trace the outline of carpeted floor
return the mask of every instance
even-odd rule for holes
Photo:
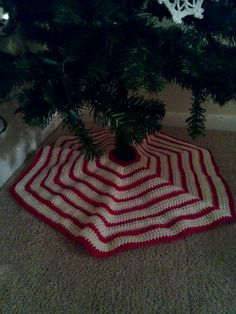
[[[0,314],[48,314],[109,313],[126,314],[130,313],[141,314],[155,313],[180,314],[227,314],[236,314],[236,224],[224,225],[206,232],[196,234],[175,242],[127,251],[113,257],[105,259],[97,259],[91,256],[80,246],[71,242],[62,235],[40,221],[16,204],[7,191],[8,186],[15,180],[25,165],[13,176],[0,192]],[[227,181],[236,201],[236,133],[208,131],[207,136],[200,140],[198,144],[211,149],[214,155],[221,172]],[[165,129],[166,133],[189,140],[182,129]],[[47,141],[51,142],[59,135],[57,130]]]

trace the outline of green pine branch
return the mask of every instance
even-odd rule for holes
[[[62,113],[61,114],[62,117],[64,122],[75,135],[79,138],[81,146],[81,150],[85,155],[85,159],[89,160],[93,160],[93,159],[98,157],[102,155],[102,151],[95,142],[89,132],[89,130],[87,130],[83,121],[80,117],[78,111],[74,110],[70,110],[70,111]]]
[[[206,113],[206,109],[202,107],[202,104],[205,99],[201,94],[195,94],[193,97],[193,103],[191,108],[190,109],[190,114],[189,118],[186,119],[187,126],[187,130],[192,139],[195,139],[199,137],[205,135],[205,131]]]

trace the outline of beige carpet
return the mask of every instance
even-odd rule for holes
[[[62,235],[40,221],[16,204],[7,192],[7,188],[20,173],[24,166],[9,180],[7,185],[0,191],[0,314],[16,314],[81,313],[144,314],[148,313],[167,314],[199,314],[203,313],[214,314],[236,313],[236,224],[224,225],[207,232],[195,234],[182,240],[166,244],[131,250],[107,259],[96,259],[88,254],[82,247],[71,242]],[[211,149],[223,175],[229,184],[236,201],[236,133],[208,131],[207,136],[200,140],[198,144]],[[189,140],[181,129],[166,129],[166,133]],[[58,135],[58,131],[47,140],[52,142]]]

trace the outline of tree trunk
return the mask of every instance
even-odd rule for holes
[[[120,161],[126,162],[130,162],[134,161],[136,157],[136,153],[135,150],[132,145],[131,145],[126,141],[125,137],[120,134],[116,134],[116,145],[114,153],[115,158]]]

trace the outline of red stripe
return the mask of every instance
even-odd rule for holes
[[[59,195],[65,202],[79,210],[83,212],[87,217],[95,216],[99,217],[104,223],[107,227],[117,226],[120,225],[130,223],[136,221],[143,220],[149,218],[156,218],[172,210],[173,209],[180,208],[180,207],[196,203],[199,200],[191,200],[183,202],[177,206],[173,205],[168,208],[158,212],[158,213],[147,215],[142,215],[144,216],[129,219],[125,219],[125,220],[121,222],[111,223],[105,219],[102,215],[95,213],[91,213],[85,209],[84,209],[71,200],[60,193],[51,189],[50,187],[45,184],[46,180],[47,180],[52,169],[50,168],[47,174],[41,184],[41,186],[54,195]],[[60,155],[58,155],[58,160],[60,159]],[[71,217],[68,215],[66,215],[67,218]],[[72,218],[75,219],[76,222],[78,218]],[[61,180],[59,183],[61,187]],[[64,214],[63,210],[62,213]],[[82,221],[81,224],[83,224]],[[115,214],[117,213],[116,211]]]
[[[120,178],[121,179],[125,179],[130,177],[133,176],[133,175],[143,171],[143,170],[147,170],[147,168],[145,167],[141,167],[127,174],[122,174],[117,171],[110,168],[102,164],[100,159],[97,159],[96,162],[97,167],[100,169],[102,169]]]
[[[205,148],[202,148],[196,145],[189,144],[189,143],[181,139],[181,143],[182,141],[184,143],[179,144],[175,138],[168,135],[164,135],[170,139],[167,140],[177,145],[180,145],[191,149],[192,150],[197,150],[199,153],[201,161],[200,165],[203,166],[202,169],[204,172],[206,176],[206,178],[211,188],[213,188],[212,191],[211,189],[213,201],[217,204],[219,204],[219,200],[217,191],[215,187],[215,185],[207,170],[205,166],[203,155],[203,151],[205,151],[209,153],[212,162],[217,175],[221,179],[224,186],[226,190],[226,195],[228,198],[229,206],[231,211],[233,215],[235,215],[234,204],[232,194],[228,186],[228,185],[224,179],[221,175],[217,166],[214,158],[210,150]]]
[[[108,142],[115,142],[113,137],[109,137],[105,136],[102,138],[98,138],[96,139],[95,137],[95,141],[96,141],[98,145],[100,145],[104,143],[106,144]]]
[[[140,144],[137,148],[138,151],[142,151],[140,152],[145,154],[144,155],[149,159],[149,168],[151,164],[151,159],[150,154],[153,157],[152,160],[154,159],[156,164],[156,175],[160,177],[161,176],[160,165],[160,160],[159,156],[153,154],[148,152],[143,146],[143,144]]]
[[[31,172],[32,169],[35,168],[40,160],[44,153],[45,148],[40,148],[36,153],[33,160],[28,167],[26,167],[24,171],[23,170],[21,174],[18,178],[15,183],[11,184],[13,185],[9,188],[9,190],[11,193],[13,189],[14,191],[19,182],[21,182],[28,173]]]
[[[64,165],[65,164],[67,163],[70,158],[70,154],[71,155],[70,153],[67,157],[67,158],[64,163],[63,166],[62,164],[60,168],[61,170]],[[77,193],[78,192],[75,188],[75,193]],[[59,182],[63,184],[61,181]],[[98,203],[98,205],[100,204],[102,203]],[[61,172],[59,175],[60,177]],[[180,206],[179,204],[178,208]],[[136,208],[137,210],[137,207]],[[129,209],[129,211],[130,211],[130,210]],[[116,211],[116,213],[117,213],[117,212]]]
[[[104,134],[101,136],[100,134],[99,136],[93,135],[93,136],[97,141],[98,142],[111,141],[112,139],[112,141],[116,140],[113,138],[115,137],[109,134]]]
[[[77,142],[72,143],[74,142],[72,142],[69,147],[71,150],[74,145],[79,145],[79,144],[78,140]]]
[[[203,215],[203,211],[205,215],[207,213],[208,213],[215,209],[216,208],[209,207],[208,206],[205,210],[198,213],[186,215],[180,216],[178,217],[185,217],[183,218],[190,217],[188,218],[195,217],[199,217]],[[176,206],[172,206],[172,208],[169,208],[165,210],[165,213],[171,209],[174,208],[172,209],[180,208],[178,207],[183,206],[183,204]],[[194,202],[191,201],[187,202],[184,203],[189,204]],[[61,172],[59,173],[56,174],[60,176]],[[62,184],[63,186],[63,184],[60,180],[60,185]],[[163,212],[160,214],[158,215],[163,215]],[[124,224],[128,222],[126,221],[125,221]],[[60,168],[64,166],[62,164],[62,166]],[[76,189],[76,193],[78,192]],[[146,215],[145,218],[146,220]]]
[[[114,200],[116,202],[125,202],[133,200],[137,198],[139,198],[145,195],[149,192],[150,192],[154,189],[157,189],[166,186],[170,185],[170,183],[169,182],[165,182],[158,185],[153,186],[148,189],[133,196],[121,199],[117,198],[111,194],[103,192],[98,189],[93,185],[89,182],[77,176],[75,176],[74,172],[75,164],[77,161],[77,159],[74,161],[69,173],[69,177],[76,182],[81,183],[85,185],[92,190],[98,194],[102,196],[107,196]]]
[[[174,151],[178,156],[178,160],[179,168],[182,174],[184,174],[184,175],[181,176],[182,183],[182,187],[187,191],[188,191],[187,186],[186,179],[182,164],[182,163],[179,158],[180,153],[175,151]],[[196,187],[199,193],[199,197],[203,198],[202,197],[202,194],[199,182],[198,183],[197,185],[196,178],[196,174],[194,171],[193,173],[195,179]],[[193,171],[193,165],[191,160],[191,168]],[[149,144],[150,145],[154,147],[155,147],[155,145]],[[156,146],[156,148],[160,148],[160,146]],[[173,150],[168,150],[171,151],[173,152]],[[188,153],[189,155],[189,151],[187,151]],[[218,193],[214,194],[217,195],[217,194]]]
[[[230,189],[228,184],[225,180],[223,176],[222,177],[219,169],[211,152],[212,151],[208,151],[210,155],[211,160],[215,171],[217,175],[222,181],[223,184],[225,188],[225,191],[228,197],[229,201],[229,206],[232,216],[236,218],[235,210],[234,199],[233,201],[233,196]]]
[[[58,168],[55,179],[59,178],[58,179],[60,187],[64,187],[63,184],[60,179],[61,172],[63,167],[65,163],[67,163],[70,158],[72,154],[72,152],[70,152],[67,157],[64,163]],[[180,208],[178,207],[183,206],[182,202],[181,205],[173,205],[169,208],[162,211],[161,213],[150,215],[150,217],[157,217],[162,215],[173,209]],[[62,211],[55,207],[55,208],[59,214],[61,212],[63,216],[67,217],[71,217],[73,222],[77,223],[77,219],[66,214]],[[185,217],[183,218],[190,217],[188,218],[195,217],[200,217],[202,212],[198,213],[180,216],[178,217]],[[194,199],[196,200],[184,201],[185,205],[193,204],[194,203],[198,201],[198,200]],[[205,214],[211,212],[212,208],[213,207],[208,207],[204,210]],[[50,171],[50,169],[47,175],[43,181],[43,185],[46,189],[48,188],[44,183],[47,178]],[[49,202],[51,201],[45,200],[46,205],[50,207],[50,203],[53,207],[55,206]],[[102,219],[107,225],[111,226],[112,224],[102,218]],[[85,210],[83,210],[84,214],[88,213],[90,217],[90,212]],[[120,225],[125,224],[128,222],[126,221],[118,223]],[[35,194],[37,200],[37,196],[40,197],[35,191],[31,190]],[[58,157],[58,160],[60,160],[61,155],[61,151]],[[139,219],[143,219],[148,217],[145,216],[143,217],[139,217]],[[88,224],[85,224],[81,223],[82,226],[88,226]],[[164,228],[166,224],[162,224],[159,226],[164,226]],[[80,192],[77,190],[75,190],[75,193]],[[42,199],[41,197],[41,201],[44,201],[43,197]],[[68,201],[69,199],[68,198],[64,201]],[[133,218],[132,220],[137,221],[135,220],[138,220]],[[71,189],[69,186],[65,186],[67,187]],[[99,217],[104,217],[100,215],[99,215]],[[33,178],[29,181],[30,182]],[[130,212],[130,210],[127,211]]]
[[[112,135],[109,131],[104,129],[105,128],[99,128],[95,127],[97,128],[92,128],[90,129],[91,133],[94,133],[92,134],[96,137],[103,135],[102,134],[111,136]]]
[[[175,224],[184,219],[188,219],[190,217],[186,216],[181,216],[177,217],[166,224],[154,224],[144,228],[140,228],[138,229],[119,232],[115,234],[105,237],[102,235],[97,227],[91,223],[85,224],[81,223],[76,219],[66,214],[62,211],[60,210],[48,201],[47,201],[42,198],[36,193],[36,200],[37,198],[40,202],[40,199],[45,203],[56,212],[61,216],[65,218],[69,218],[73,223],[81,229],[81,230],[85,228],[89,228],[95,232],[101,242],[105,243],[109,243],[115,239],[126,236],[139,236],[148,232],[161,228],[170,228],[174,226]],[[202,216],[198,214],[194,214],[196,215],[192,215],[192,218],[198,216]],[[64,229],[66,228],[62,226],[63,230]],[[35,191],[31,191],[31,193],[33,192]]]
[[[98,250],[90,241],[86,239],[81,236],[74,236],[70,231],[66,229],[62,226],[54,222],[38,212],[34,207],[26,203],[24,199],[19,196],[14,189],[14,185],[10,189],[10,191],[20,205],[28,210],[32,214],[39,219],[58,231],[63,234],[72,241],[81,243],[92,255],[98,258],[107,257],[111,256],[123,251],[130,249],[135,248],[162,243],[167,243],[171,241],[180,239],[189,235],[195,232],[199,232],[209,230],[207,229],[213,228],[221,224],[226,223],[230,223],[236,220],[232,217],[224,217],[217,220],[205,226],[191,227],[187,229],[182,230],[177,234],[173,236],[162,236],[161,238],[157,238],[150,240],[146,241],[134,242],[130,242],[123,244],[119,245],[116,247],[106,252]]]
[[[168,167],[169,171],[169,175],[168,180],[173,183],[174,183],[174,175],[172,165],[171,158],[171,154],[165,153],[166,152],[156,150],[156,147],[154,145],[150,145],[149,141],[148,143],[148,137],[145,142],[145,143],[147,146],[146,148],[150,150],[152,152],[154,152],[154,156],[155,156],[155,152],[159,152],[161,156],[162,155],[163,157],[163,155],[167,157]],[[165,148],[159,147],[157,148],[160,148],[165,151]],[[161,169],[162,162],[161,162],[160,167]],[[160,157],[160,161],[162,161],[162,160]],[[153,147],[154,149],[151,148]]]
[[[165,156],[167,158],[166,162],[167,160],[168,170],[168,178],[164,178],[166,179],[170,182],[173,183],[174,179],[173,178],[173,173],[171,165],[171,160],[169,155],[162,152],[160,154]],[[148,154],[157,159],[157,157],[159,161],[160,159],[161,161],[160,156],[158,156],[153,153],[152,154],[153,150],[149,147],[146,147],[142,144],[141,146],[144,151]],[[159,176],[161,176],[161,172],[159,170]]]
[[[54,180],[56,184],[63,188],[69,189],[82,199],[87,203],[88,203],[94,207],[101,207],[107,210],[110,214],[117,215],[131,212],[133,211],[146,210],[146,208],[151,206],[161,201],[174,197],[185,194],[181,191],[176,191],[163,195],[151,200],[148,202],[135,207],[127,208],[129,209],[115,210],[115,211],[108,205],[102,202],[98,202],[90,198],[89,197],[78,190],[73,186],[69,186],[69,185],[62,182],[60,178],[61,177],[62,169],[64,165],[61,165],[59,168]],[[69,154],[64,164],[66,164],[70,158]]]
[[[135,229],[137,230],[126,231],[111,235],[112,236],[106,237],[102,236],[96,226],[91,223],[84,224],[77,219],[67,214],[61,210],[48,200],[47,200],[42,197],[36,192],[32,190],[30,186],[33,182],[42,169],[46,167],[44,166],[49,163],[51,150],[50,150],[46,159],[46,161],[43,165],[30,180],[25,186],[25,190],[33,196],[40,202],[46,205],[51,209],[62,217],[66,218],[71,221],[77,226],[81,229],[85,228],[89,228],[95,232],[100,240],[104,242],[109,242],[113,239],[117,238],[123,235],[134,235],[141,234],[149,231],[154,229],[152,228],[165,228],[166,224],[152,225],[145,228]],[[67,162],[71,155],[72,155],[73,151],[71,151],[67,156],[65,163]],[[58,160],[60,160],[62,149],[59,154]],[[182,219],[176,219],[173,220],[174,223],[174,220],[178,221]],[[59,168],[61,169],[63,166],[62,164]],[[171,223],[170,221],[167,225]],[[179,218],[181,217],[180,215]]]
[[[193,162],[193,155],[188,151],[187,150],[189,162],[190,168],[192,172],[194,178],[195,184],[196,189],[197,187],[197,191],[199,198],[203,200],[203,196],[200,184],[198,178],[198,177],[194,169]]]
[[[60,210],[54,205],[49,201],[41,197],[38,193],[33,190],[32,191],[31,185],[43,169],[47,166],[50,161],[51,157],[52,147],[51,147],[47,154],[46,160],[45,161],[41,167],[38,170],[25,185],[25,191],[26,191],[40,202],[47,205],[50,208],[61,216],[68,218],[76,224],[76,225],[81,226],[81,225],[82,224],[77,221],[73,221],[73,217],[70,216],[66,214]],[[60,158],[60,157],[62,153],[62,149],[60,149],[60,150],[57,161],[53,166],[55,166]],[[73,151],[69,152],[72,153],[73,153]],[[50,169],[52,167],[51,165]]]
[[[181,185],[181,186],[185,191],[189,192],[188,189],[186,179],[186,174],[183,167],[182,160],[181,156],[182,157],[181,153],[172,149],[160,146],[152,143],[147,139],[147,144],[152,147],[156,149],[160,149],[171,153],[174,153],[177,158],[177,162],[180,175]],[[170,161],[171,159],[171,154],[170,156]],[[172,181],[173,183],[175,182],[173,181]],[[173,178],[173,173],[172,176]],[[160,144],[159,142],[158,144]],[[163,153],[162,151],[161,153]],[[172,170],[172,167],[171,168]]]
[[[126,191],[137,187],[137,186],[142,184],[150,180],[157,178],[157,177],[155,174],[146,176],[136,182],[134,182],[130,184],[124,186],[120,186],[109,180],[95,173],[91,172],[88,168],[88,162],[86,161],[84,161],[82,168],[82,170],[84,173],[92,178],[94,178],[103,183],[109,186],[111,186],[118,191]]]
[[[66,147],[66,146],[69,142],[76,141],[73,139],[66,139],[64,140],[63,140],[59,147],[67,148]],[[56,141],[55,145],[57,143]]]
[[[114,139],[114,137],[112,136],[103,135],[105,136],[97,138],[94,136],[94,137],[97,142],[98,145],[100,145],[104,143],[106,144],[108,142],[115,142]]]
[[[67,157],[63,164],[58,168],[56,176],[56,179],[58,179],[59,183],[60,186],[64,188],[74,190],[74,189],[71,189],[71,187],[67,185],[66,186],[61,182],[60,177],[62,170],[63,166],[67,163],[71,156],[73,152],[71,151],[67,156]],[[51,169],[50,168],[41,185],[41,186],[47,189],[48,190],[50,190],[50,188],[46,186],[45,182],[47,179],[49,175]],[[174,208],[178,208],[185,205],[191,204],[193,203],[192,199],[191,201],[186,201],[182,203],[177,206],[171,206]],[[167,209],[162,211],[162,212],[155,215],[151,215],[152,217],[159,216],[168,211],[172,209],[171,207]],[[81,210],[86,214],[88,213],[90,215],[88,211],[85,210],[80,207],[77,207],[76,205],[74,206]],[[57,163],[59,162],[61,156],[62,150],[61,150],[58,156]],[[67,198],[65,200],[64,196],[63,198],[65,201],[69,201],[72,206],[73,206],[74,203],[72,202]],[[83,195],[82,193],[75,189],[75,192],[77,194],[79,192],[78,196]],[[54,191],[52,192],[54,195],[57,194]],[[128,212],[132,211],[132,209],[129,209]],[[115,214],[119,213],[117,212],[119,211],[115,211]],[[104,221],[109,224],[111,224],[105,220]],[[59,193],[57,193],[58,195],[63,196]],[[145,217],[146,219],[146,216],[145,215],[142,219]],[[195,202],[199,200],[195,200],[194,202]],[[99,217],[103,217],[101,216],[99,215]],[[124,222],[127,223],[127,221]]]
[[[77,219],[67,214],[58,208],[53,204],[49,201],[43,198],[34,191],[32,190],[30,186],[39,173],[42,168],[44,168],[50,159],[50,153],[48,155],[45,164],[41,167],[25,186],[26,191],[32,195],[40,202],[47,205],[48,207],[52,209],[61,216],[70,220],[77,226],[81,229],[89,228],[95,232],[95,233],[102,242],[107,243],[117,238],[125,236],[135,236],[160,228],[170,228],[178,222],[182,220],[191,218],[194,219],[201,217],[202,215],[201,213],[197,213],[193,214],[179,216],[171,220],[167,223],[163,224],[154,224],[147,227],[142,228],[138,228],[134,230],[130,230],[119,232],[115,234],[105,237],[102,235],[97,227],[91,223],[84,224]],[[211,212],[212,208],[211,207],[204,210],[205,214]],[[66,162],[69,156],[74,152],[71,152],[67,155]]]
[[[162,224],[153,224],[146,227],[138,228],[131,230],[121,231],[113,234],[109,236],[105,237],[102,234],[98,233],[98,237],[101,242],[108,243],[118,238],[129,236],[140,236],[149,232],[152,231],[159,229],[165,229],[165,228],[169,229],[176,225],[178,222],[187,220],[192,219],[192,220],[200,218],[211,212],[212,212],[212,207],[209,207],[204,210],[204,215],[201,214],[203,213],[198,213],[187,215],[185,215],[179,216],[173,219],[166,223]],[[85,226],[93,230],[95,232],[94,226],[97,229],[95,226],[89,223]]]
[[[74,144],[71,148],[70,146],[71,149],[76,151],[80,151],[82,148],[82,147],[78,145],[80,144]]]
[[[212,200],[213,204],[217,207],[219,207],[219,201],[218,196],[214,183],[212,179],[209,175],[205,164],[204,161],[204,157],[202,151],[200,151],[200,163],[202,167],[204,173],[210,187],[211,192],[212,196]]]
[[[194,177],[195,185],[196,188],[198,193],[198,197],[201,199],[203,199],[203,196],[200,184],[198,178],[198,177],[194,169],[193,162],[193,157],[190,151],[185,149],[182,149],[182,151],[186,152],[188,155],[189,164],[193,177]],[[186,174],[183,167],[183,163],[181,161],[181,166],[180,166],[185,175],[183,178],[185,182],[183,183],[186,187],[186,191],[190,192],[189,191],[189,188],[187,187]],[[158,142],[160,145],[160,143],[165,146],[166,145],[167,145],[166,143]],[[175,152],[178,154],[183,155],[179,152]],[[175,147],[173,148],[180,149],[179,147]]]
[[[113,148],[114,146],[114,142],[109,142],[105,144],[106,143],[104,143],[99,146],[104,150],[106,150],[108,148]]]
[[[94,213],[91,214],[90,212],[86,210],[79,206],[68,198],[63,195],[63,194],[56,192],[49,187],[45,183],[48,178],[50,173],[52,170],[52,168],[50,168],[47,173],[47,174],[41,184],[41,186],[54,195],[58,195],[66,202],[77,209],[81,211],[86,215],[90,217],[92,216],[96,216],[100,218],[104,223],[105,225],[109,227],[116,226],[129,223],[136,221],[143,220],[149,218],[155,218],[164,214],[173,209],[179,208],[180,206],[184,206],[196,203],[199,200],[194,200],[186,201],[177,206],[172,205],[169,208],[155,214],[145,215],[144,216],[130,219],[126,219],[124,222],[111,223],[105,219],[102,215]],[[62,213],[64,217],[70,218],[71,216],[58,209],[58,213]],[[61,157],[61,151],[57,158],[57,162],[58,164]],[[59,174],[59,170],[58,168],[56,176],[60,176],[61,172]],[[74,223],[75,222],[76,222],[78,218],[76,218],[72,217]],[[69,153],[70,157],[72,153]],[[82,222],[80,224],[84,225]]]

